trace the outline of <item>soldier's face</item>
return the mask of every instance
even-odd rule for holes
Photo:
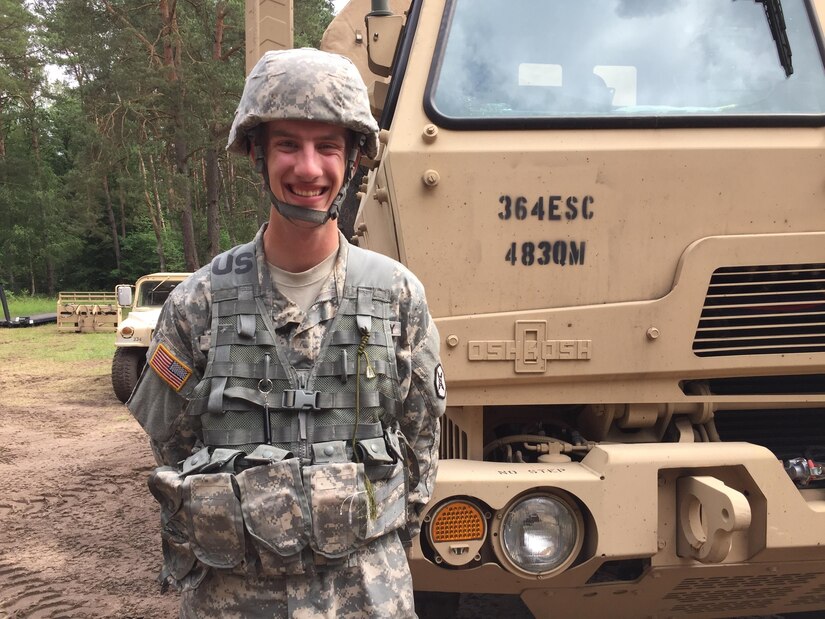
[[[264,134],[264,150],[271,189],[277,198],[287,203],[315,210],[326,210],[332,203],[343,183],[346,160],[346,144],[347,132],[345,128],[314,121],[294,120],[280,120],[266,123]]]

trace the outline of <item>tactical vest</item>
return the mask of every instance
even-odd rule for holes
[[[259,283],[253,242],[215,257],[211,269],[212,318],[210,351],[203,378],[194,390],[188,412],[200,416],[205,448],[184,461],[180,469],[165,466],[154,471],[149,486],[162,506],[164,552],[167,570],[179,581],[192,569],[196,559],[213,568],[231,569],[254,562],[264,571],[301,572],[294,564],[307,544],[323,560],[344,558],[362,545],[406,524],[407,483],[398,423],[400,399],[393,330],[390,320],[393,263],[381,256],[350,246],[343,297],[321,344],[317,361],[309,367],[291,367],[286,351],[279,346],[269,310]]]
[[[389,318],[392,263],[377,255],[350,246],[343,298],[321,345],[318,358],[313,367],[292,368],[287,360],[286,352],[275,346],[275,331],[259,285],[254,246],[251,242],[215,258],[212,263],[212,342],[203,379],[195,390],[190,411],[200,415],[204,442],[208,446],[238,449],[248,453],[263,442],[268,428],[272,445],[286,450],[305,460],[313,459],[311,445],[333,441],[360,441],[383,436],[382,419],[386,424],[397,418],[400,398],[394,346]],[[356,381],[356,370],[359,365],[359,346],[364,351],[360,356],[360,377]],[[356,399],[356,383],[360,384],[360,397]],[[268,411],[268,424],[264,414],[265,407]]]

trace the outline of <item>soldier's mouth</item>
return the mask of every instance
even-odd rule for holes
[[[287,185],[287,189],[293,194],[300,197],[307,198],[311,198],[320,196],[326,192],[326,188],[301,189],[291,185]]]

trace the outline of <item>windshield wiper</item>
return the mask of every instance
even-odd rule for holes
[[[781,4],[781,0],[754,0],[763,5],[772,35],[776,45],[781,64],[785,71],[786,77],[790,77],[793,72],[791,47],[788,39],[784,16]]]

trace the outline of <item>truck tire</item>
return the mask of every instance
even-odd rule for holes
[[[118,347],[115,351],[112,364],[112,383],[115,395],[122,403],[126,402],[135,386],[145,363],[146,349],[139,347]]]

